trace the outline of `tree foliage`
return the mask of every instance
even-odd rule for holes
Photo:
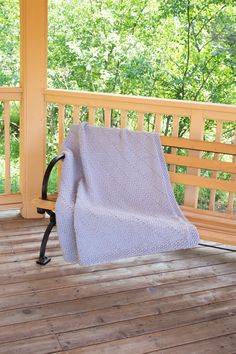
[[[19,0],[0,0],[0,86],[19,86],[19,67],[20,59],[19,24],[20,23],[19,16]]]
[[[48,77],[49,87],[150,96],[185,100],[204,101],[223,103],[236,103],[235,77],[236,57],[236,13],[234,0],[49,0],[48,61]],[[0,86],[19,86],[19,59],[20,55],[19,30],[19,0],[0,0]],[[56,143],[58,116],[57,106],[48,107],[48,160],[56,153]],[[13,138],[11,148],[11,156],[14,161],[13,166],[17,166],[19,153],[18,139],[19,135],[19,106],[11,108],[11,134]],[[231,142],[235,129],[235,124],[231,122],[223,128],[223,137],[227,142]],[[189,117],[181,117],[179,127],[179,135],[183,136],[189,132]],[[4,124],[2,114],[4,106],[0,105],[0,153],[4,155],[3,138]],[[209,121],[205,128],[205,140],[211,139],[214,134],[215,121]],[[203,208],[209,201],[209,190],[202,188],[199,199]],[[163,116],[165,134],[170,134],[172,127],[172,116]],[[175,189],[178,201],[182,202],[184,192],[183,185]],[[128,125],[135,127],[135,112],[128,112]],[[153,125],[153,116],[145,115],[145,123],[148,128]],[[112,113],[112,124],[116,126],[116,114],[115,109]],[[0,163],[0,174],[4,175],[3,170],[4,163]],[[0,178],[0,191],[2,191],[4,178]],[[226,202],[218,190],[217,198]],[[82,115],[87,116],[87,108],[83,107]],[[207,175],[210,171],[201,171],[202,175]],[[66,106],[69,119],[71,114]],[[186,151],[177,151],[182,155]],[[231,176],[219,176],[226,179]],[[56,177],[52,185],[56,184]]]
[[[236,42],[235,11],[233,1],[207,0],[95,0],[89,1],[85,0],[50,0],[49,17],[49,86],[71,89],[79,89],[182,99],[228,103],[235,103],[235,71]]]
[[[236,103],[235,77],[236,57],[236,13],[234,0],[85,0],[49,0],[49,67],[48,74],[50,87],[70,89],[79,89],[172,98],[225,103]],[[0,86],[19,85],[19,0],[0,0]]]

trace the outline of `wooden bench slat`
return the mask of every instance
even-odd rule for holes
[[[56,201],[48,200],[42,200],[41,198],[37,198],[33,200],[32,204],[37,208],[39,208],[51,210],[55,210],[55,205]]]
[[[161,136],[161,144],[164,146],[169,146],[173,147],[182,148],[199,151],[205,151],[224,154],[235,155],[236,155],[236,145],[232,144],[226,144],[218,142],[214,142],[202,141],[198,140],[181,138],[177,137]]]
[[[231,162],[226,162],[215,160],[204,159],[192,156],[185,156],[169,154],[165,154],[165,159],[167,164],[171,164],[181,166],[200,168],[208,170],[217,171],[221,172],[236,173],[236,165]]]
[[[169,171],[171,182],[175,183],[193,186],[207,188],[226,191],[231,192],[235,192],[236,187],[236,183],[235,181],[231,181],[221,180],[214,178],[207,178],[199,176],[192,175],[186,174],[181,174],[170,172]]]

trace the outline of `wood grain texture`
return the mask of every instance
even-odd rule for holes
[[[177,354],[194,353],[233,353],[236,341],[236,254],[230,251],[200,247],[193,249],[161,253],[157,255],[132,258],[108,264],[103,264],[87,267],[65,264],[61,256],[55,231],[49,243],[48,254],[54,254],[52,262],[45,267],[38,266],[35,262],[40,241],[47,220],[24,220],[20,218],[1,218],[0,223],[0,283],[0,354],[17,353],[45,354],[50,353],[97,353],[173,353]]]
[[[218,337],[223,335],[227,336],[230,334],[235,334],[236,319],[235,315],[224,319],[213,320],[167,330],[165,331],[160,331],[148,334],[140,335],[126,339],[125,333],[119,332],[120,339],[110,342],[105,342],[81,348],[79,351],[78,348],[66,351],[66,354],[73,354],[77,353],[81,354],[116,353],[121,354],[125,353],[129,354],[133,353],[140,354],[147,353],[156,350],[161,350],[172,347],[174,353],[174,347],[178,346]],[[234,347],[232,347],[230,353],[234,353],[233,351]],[[68,348],[70,344],[68,341]]]
[[[233,349],[231,349],[236,347],[236,333],[228,335],[195,342],[196,343],[191,343],[174,347],[168,349],[160,350],[149,352],[149,354],[205,354],[228,354],[233,353]]]

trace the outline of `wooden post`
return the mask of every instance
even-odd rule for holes
[[[23,207],[21,211],[23,217],[28,218],[34,218],[41,217],[36,211],[35,207],[32,206],[32,200],[40,195],[42,181],[45,165],[46,115],[43,92],[47,85],[47,19],[48,5],[47,0],[20,0],[21,26],[20,34],[21,42],[21,86],[23,90],[23,97],[21,107],[20,140],[21,180],[21,190],[23,198]]]

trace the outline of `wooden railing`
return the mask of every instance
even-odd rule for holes
[[[198,207],[202,207],[198,202],[200,188],[207,188],[210,193],[208,205],[203,207],[211,214],[220,209],[215,202],[218,191],[222,191],[227,194],[227,207],[222,208],[221,215],[232,219],[234,212],[234,199],[236,187],[235,177],[236,173],[235,162],[236,150],[235,141],[236,115],[236,106],[152,98],[109,94],[46,89],[44,93],[45,104],[48,108],[48,120],[56,118],[58,151],[59,150],[70,125],[85,120],[92,124],[108,127],[117,127],[158,132],[161,136],[163,146],[165,146],[165,157],[168,165],[173,186],[180,184],[184,191],[183,208],[189,208],[197,210]],[[5,168],[4,172],[5,190],[0,196],[0,208],[22,207],[22,193],[12,193],[11,184],[10,125],[10,101],[21,101],[22,91],[18,88],[0,88],[0,100],[4,105],[4,160]],[[210,122],[213,128],[210,141],[206,141],[205,134],[206,127]],[[34,142],[34,154],[37,155],[37,148],[42,151],[43,138]],[[21,170],[27,169],[27,159],[23,156],[21,162]],[[43,165],[44,156],[38,153],[40,165]],[[28,175],[32,174],[33,181],[37,171],[28,171]],[[42,118],[45,123],[44,132],[46,138],[46,119]],[[38,192],[34,191],[32,195],[36,198]],[[208,176],[204,175],[203,171],[209,171]],[[30,185],[30,180],[22,182]],[[212,153],[206,157],[206,152]],[[50,111],[49,107],[55,107]],[[41,190],[39,185],[37,191]],[[228,137],[224,138],[227,132]]]
[[[2,179],[4,186],[2,193],[0,195],[0,209],[15,208],[20,208],[22,205],[22,197],[20,193],[13,193],[11,185],[11,134],[10,130],[11,116],[11,103],[21,101],[22,90],[19,88],[5,88],[1,87],[0,90],[0,101],[3,107],[3,119],[4,135],[1,131],[1,140],[3,137],[4,141],[2,143],[4,147],[4,154],[1,158],[1,164],[3,171]]]
[[[98,124],[106,127],[117,126],[123,128],[127,127],[133,129],[159,132],[162,137],[162,143],[170,152],[165,154],[173,184],[185,184],[184,206],[197,209],[198,205],[199,187],[210,189],[210,200],[208,208],[211,212],[216,209],[215,205],[216,191],[223,191],[228,194],[227,208],[223,210],[224,214],[233,214],[234,193],[236,189],[235,177],[236,173],[235,161],[236,147],[232,138],[235,134],[236,122],[236,106],[207,103],[202,103],[155,98],[108,94],[57,90],[47,89],[45,93],[45,100],[49,105],[54,104],[58,111],[58,149],[60,150],[65,134],[65,112],[69,105],[72,113],[71,122],[77,123],[85,118],[91,125]],[[205,141],[205,134],[206,125],[210,123],[215,127],[211,137],[211,141]],[[179,173],[175,166],[189,166],[184,173]],[[200,175],[200,170],[206,170],[212,173],[210,177]],[[212,152],[213,159],[202,158],[205,152]],[[222,134],[230,130],[230,137],[226,140]],[[227,173],[227,181],[219,177],[220,173]],[[185,156],[180,156],[177,149],[185,149]],[[181,131],[182,137],[179,136]]]

